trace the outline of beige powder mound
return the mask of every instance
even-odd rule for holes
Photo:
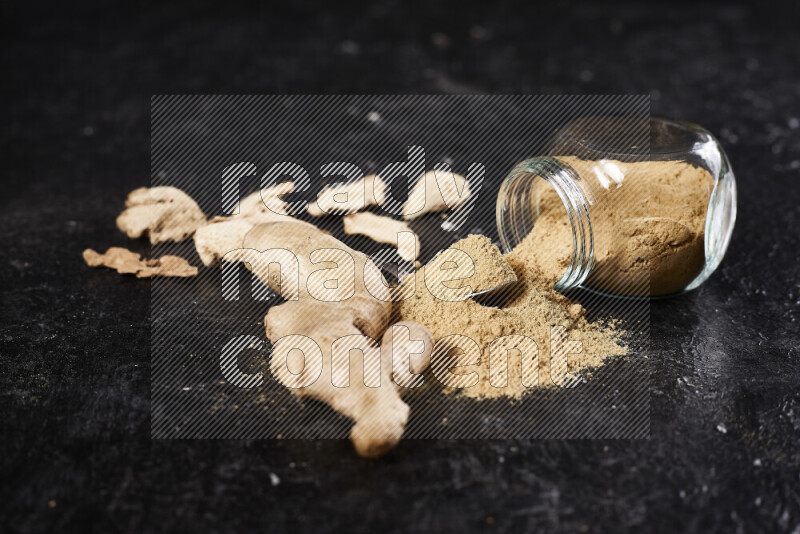
[[[518,280],[515,271],[507,262],[498,248],[494,246],[487,236],[472,234],[449,247],[463,251],[473,260],[475,271],[470,278],[446,282],[447,287],[457,289],[469,285],[472,292],[479,292],[494,288]],[[431,261],[431,268],[438,267],[438,257]]]
[[[447,302],[434,298],[427,289],[424,279],[425,267],[416,272],[416,290],[413,296],[397,303],[396,313],[403,320],[414,320],[426,326],[437,340],[452,334],[464,335],[475,341],[482,351],[479,365],[460,367],[458,373],[478,372],[479,380],[476,385],[460,390],[462,395],[477,399],[502,398],[520,398],[531,389],[522,384],[522,369],[519,351],[509,351],[508,387],[497,388],[490,383],[489,346],[498,337],[514,334],[524,335],[534,340],[539,350],[539,387],[555,387],[550,377],[550,359],[549,354],[551,326],[562,326],[567,329],[568,339],[582,341],[582,352],[569,355],[568,372],[576,373],[600,366],[608,357],[626,354],[626,348],[618,337],[623,333],[586,321],[583,308],[552,289],[552,281],[543,275],[542,269],[529,258],[542,252],[530,248],[524,243],[504,258],[508,261],[494,275],[503,277],[509,267],[516,273],[522,292],[503,308],[486,307],[470,299],[458,302]],[[485,246],[474,247],[477,238],[471,236],[469,243],[459,242],[453,247],[469,249],[476,264],[495,265],[498,257],[503,258],[495,247],[490,251]],[[551,264],[548,269],[556,270]]]

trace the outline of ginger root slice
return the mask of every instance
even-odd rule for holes
[[[407,220],[412,220],[426,213],[436,212],[459,208],[467,201],[471,194],[468,180],[463,176],[456,173],[436,169],[427,172],[420,177],[410,192],[407,200],[402,209],[402,217]]]
[[[316,217],[335,212],[353,213],[374,205],[381,206],[385,202],[386,194],[386,183],[377,175],[369,175],[360,180],[345,184],[336,184],[327,186],[320,191],[316,201],[308,203],[307,210],[310,215]]]
[[[400,257],[405,260],[414,262],[419,255],[420,247],[416,244],[420,241],[417,235],[406,222],[368,212],[363,212],[346,215],[343,219],[345,233],[350,235],[355,234],[365,235],[377,242],[397,246]],[[414,243],[406,240],[398,246],[398,233],[407,232],[414,234]]]
[[[208,224],[197,229],[194,236],[195,249],[204,265],[209,266],[215,265],[228,253],[243,247],[244,238],[249,231],[259,224],[264,224],[259,216],[255,218],[234,216],[228,217],[217,216],[209,220]],[[282,216],[281,222],[291,222],[312,228],[316,228],[314,225],[288,216]],[[322,233],[329,234],[325,231],[318,230]]]
[[[216,264],[220,258],[230,251],[241,248],[244,237],[255,225],[246,218],[226,217],[215,217],[207,224],[197,229],[194,235],[195,248],[204,265],[209,266]]]
[[[214,265],[229,252],[243,247],[243,238],[255,225],[276,222],[294,222],[314,226],[288,215],[288,205],[281,197],[291,192],[294,188],[293,182],[286,182],[259,190],[243,198],[239,204],[239,212],[230,216],[214,216],[204,225],[198,228],[194,235],[195,248],[203,264],[207,266]]]
[[[198,267],[191,266],[185,259],[171,255],[166,255],[158,259],[142,259],[140,254],[121,247],[110,247],[104,254],[100,254],[92,249],[87,249],[82,253],[85,262],[92,267],[104,266],[115,270],[121,274],[134,274],[139,278],[146,278],[154,276],[177,277],[189,277],[198,275]]]
[[[170,186],[159,186],[151,188],[139,188],[131,192],[126,199],[126,208],[116,219],[117,227],[132,239],[147,234],[152,244],[170,241],[180,242],[192,235],[196,229],[205,223],[205,216],[194,200],[181,190]]]
[[[322,372],[312,384],[292,390],[295,395],[323,402],[355,421],[350,433],[350,439],[359,455],[368,458],[378,458],[397,445],[405,430],[410,413],[408,405],[402,401],[400,388],[393,380],[394,373],[392,355],[408,349],[407,343],[393,346],[392,340],[395,330],[388,328],[380,347],[371,339],[365,351],[371,355],[362,357],[360,349],[350,356],[348,370],[348,386],[338,387],[333,384],[333,368],[332,347],[336,340],[346,336],[361,336],[361,332],[341,311],[336,303],[321,303],[300,300],[288,302],[270,309],[265,319],[265,329],[270,340],[275,344],[285,336],[300,335],[312,338],[322,352]],[[433,342],[432,335],[424,326],[411,322],[404,322],[397,325],[407,327],[411,334],[412,343],[422,344],[423,350],[410,360],[410,373],[420,374],[429,365]],[[377,356],[380,362],[379,387],[368,387],[366,383],[364,359]],[[280,355],[272,361],[274,373],[279,374],[277,367],[284,364]],[[317,316],[327,317],[329,320],[314,320]],[[291,352],[286,359],[293,357]]]
[[[242,199],[239,203],[239,211],[231,217],[250,219],[255,224],[292,220],[288,215],[288,203],[281,198],[294,190],[294,182],[283,182],[283,183],[261,189],[254,192]]]
[[[272,223],[255,226],[244,238],[243,249],[226,256],[226,260],[246,262],[247,266],[263,283],[290,300],[269,310],[265,318],[266,335],[274,345],[287,336],[300,335],[313,339],[323,353],[322,375],[311,384],[292,390],[295,395],[312,398],[327,404],[355,421],[350,436],[356,450],[361,456],[373,458],[380,456],[397,444],[403,433],[410,413],[409,407],[402,401],[399,388],[392,380],[391,350],[382,350],[375,341],[385,335],[392,310],[388,285],[366,255],[351,249],[341,242],[310,225],[294,223]],[[353,259],[355,270],[354,293],[346,299],[336,302],[321,301],[313,296],[315,289],[312,274],[330,263],[325,261],[311,262],[310,256],[314,251],[343,251]],[[380,387],[368,387],[364,382],[363,358],[350,358],[349,385],[343,388],[332,385],[332,342],[346,336],[367,336],[370,350],[380,358]],[[269,270],[269,263],[257,252],[275,249],[290,251],[297,259],[297,271],[289,276],[282,267],[279,276]],[[415,355],[410,366],[412,371],[423,368],[432,348],[430,333],[420,325],[412,325],[408,328],[425,343],[422,355]],[[297,276],[298,292],[291,290],[293,276]]]
[[[325,291],[311,274],[326,267],[336,267],[336,261],[311,260],[312,253],[319,250],[322,257],[326,256],[326,251],[342,252],[345,259],[351,258],[354,266],[353,272],[355,277],[350,288],[339,288],[344,292],[352,290],[352,296],[335,304],[343,308],[353,308],[359,312],[359,320],[363,320],[364,326],[358,325],[366,335],[374,338],[383,333],[391,311],[391,295],[389,286],[379,271],[364,253],[354,250],[335,238],[303,221],[273,223],[257,225],[246,235],[241,248],[226,256],[225,260],[246,262],[248,268],[266,285],[286,298],[307,298]],[[291,279],[287,279],[287,272],[282,268],[279,276],[271,275],[268,261],[258,252],[277,249],[285,251],[297,259],[297,272],[291,274]]]

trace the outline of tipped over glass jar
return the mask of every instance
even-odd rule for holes
[[[730,240],[736,216],[736,183],[729,162],[717,139],[702,127],[683,121],[658,117],[592,117],[575,122],[558,132],[546,156],[529,159],[518,164],[504,181],[498,195],[496,216],[500,240],[507,253],[526,239],[535,242],[535,260],[545,276],[551,278],[560,292],[582,287],[617,296],[636,297],[662,297],[692,290],[704,282],[720,264]]]

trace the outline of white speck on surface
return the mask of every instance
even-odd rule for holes
[[[346,40],[339,45],[339,50],[343,53],[347,55],[357,55],[360,50],[359,45],[353,41],[349,40]]]
[[[680,490],[679,492],[679,496],[681,499],[685,499],[687,494],[686,493],[684,490]]]
[[[274,487],[280,484],[280,478],[274,473],[270,473],[269,476],[271,485]]]
[[[727,429],[724,423],[721,423],[716,426],[717,431],[723,434],[725,434],[727,433]]]
[[[800,119],[799,119],[795,117],[790,117],[788,120],[788,125],[790,129],[796,129],[800,127]]]
[[[379,113],[375,111],[371,111],[367,116],[367,120],[373,123],[376,123],[380,121],[381,117]]]
[[[192,388],[188,386],[182,388],[182,391],[190,391]]]
[[[755,458],[753,462],[753,466],[758,467],[762,466],[762,463],[760,459],[759,458]]]

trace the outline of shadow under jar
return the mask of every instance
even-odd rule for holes
[[[534,258],[545,277],[549,277],[560,292],[581,286],[610,295],[645,298],[678,294],[700,286],[720,264],[730,240],[736,216],[736,182],[727,158],[717,139],[698,125],[662,117],[593,117],[574,122],[557,134],[547,156],[525,160],[515,167],[499,189],[496,212],[498,232],[506,253],[512,250],[524,240],[534,247]]]

